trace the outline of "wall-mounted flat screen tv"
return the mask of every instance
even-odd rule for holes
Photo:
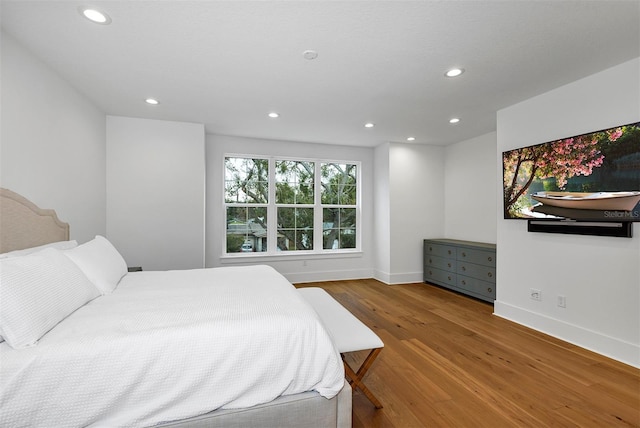
[[[640,221],[640,122],[638,122],[503,152],[503,177],[504,219],[569,219],[579,221]]]

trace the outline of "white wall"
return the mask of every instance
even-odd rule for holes
[[[373,247],[374,255],[374,278],[386,283],[391,283],[391,216],[390,193],[390,166],[389,162],[390,144],[386,143],[379,146],[374,149],[374,198],[373,202],[374,206],[374,243]]]
[[[499,219],[497,230],[497,243],[498,253],[496,314],[640,368],[640,223],[635,223],[635,238],[621,238],[535,233],[527,233],[525,221]],[[541,95],[498,112],[497,132],[498,152],[607,128],[640,120],[640,62],[639,58]],[[543,301],[537,302],[529,298],[529,288],[541,289]],[[498,179],[496,187],[498,213],[502,210],[502,185]],[[566,295],[566,308],[559,308],[556,304],[557,295]],[[495,160],[500,166],[501,160],[499,154]]]
[[[495,162],[497,150],[496,145],[497,134],[493,132],[462,142],[446,146],[445,151],[444,185],[445,193],[444,213],[445,221],[445,238],[496,243],[498,212],[496,206],[497,202],[494,190],[494,183],[502,178],[496,173]]]
[[[60,219],[70,224],[70,238],[83,242],[93,238],[97,234],[106,234],[105,202],[105,114],[51,69],[4,32],[1,35],[1,86],[0,185],[24,196],[42,208],[55,209]]]
[[[271,265],[293,282],[302,282],[362,278],[369,278],[373,276],[373,247],[375,238],[373,231],[373,149],[366,148],[276,141],[214,135],[208,134],[206,140],[207,196],[207,233],[206,238],[207,252],[206,263],[207,267],[263,263]],[[226,228],[223,206],[223,178],[224,154],[238,154],[279,156],[354,161],[360,161],[362,166],[361,176],[362,204],[361,230],[362,236],[362,253],[352,256],[302,255],[253,255],[248,258],[223,257],[223,245]]]
[[[389,281],[384,281],[392,284],[423,281],[423,238],[444,238],[444,206],[445,202],[444,183],[444,147],[434,146],[392,143],[389,152],[390,236],[391,271]]]
[[[423,278],[423,238],[449,238],[496,243],[496,200],[494,185],[497,179],[495,168],[496,146],[496,133],[490,133],[446,147],[395,143],[384,144],[375,149],[375,164],[376,252],[375,277],[383,282],[392,284],[414,282],[421,282]]]
[[[107,116],[107,237],[121,253],[129,266],[140,266],[145,270],[187,269],[204,267],[204,238],[205,134],[203,125],[199,124]]]

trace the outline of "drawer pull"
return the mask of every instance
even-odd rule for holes
[[[492,291],[493,291],[491,287],[488,287],[487,290],[490,294]]]
[[[462,280],[461,283],[462,285],[466,285],[466,281],[464,280]]]
[[[465,266],[462,266],[461,269],[462,271],[466,271],[466,270]]]
[[[493,259],[490,255],[488,258],[489,263],[490,262],[494,261],[493,260]]]
[[[448,276],[448,280],[450,281],[451,280],[451,276]]]
[[[491,272],[489,272],[488,275],[489,278],[493,278],[491,277],[493,276]]]
[[[451,263],[448,263],[447,266],[450,267],[451,267]]]
[[[466,253],[464,252],[462,252],[462,256],[465,257],[466,257]]]
[[[432,259],[429,259],[429,264],[432,264]]]
[[[429,250],[429,251],[433,251],[432,247],[430,245]]]
[[[429,275],[433,275],[432,271],[429,271]]]
[[[448,254],[451,255],[451,250],[448,250]]]

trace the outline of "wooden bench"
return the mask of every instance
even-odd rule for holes
[[[341,354],[344,363],[346,375],[353,390],[360,389],[377,409],[383,408],[381,404],[369,389],[363,384],[362,379],[384,346],[383,342],[374,332],[334,299],[323,289],[316,287],[306,287],[297,289],[306,301],[312,306],[331,335],[337,349]],[[363,350],[371,350],[366,358],[357,371],[353,370],[346,361],[344,354]]]

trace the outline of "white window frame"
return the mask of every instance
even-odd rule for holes
[[[300,258],[300,256],[342,256],[357,255],[361,253],[362,241],[361,207],[362,203],[362,163],[358,161],[340,160],[321,158],[317,158],[229,153],[224,153],[222,160],[222,213],[223,229],[222,238],[222,259],[245,259],[255,257]],[[264,206],[264,204],[234,204],[225,202],[226,170],[225,160],[229,158],[262,159],[268,160],[269,170],[268,179],[269,187],[267,209],[267,252],[230,253],[226,252],[227,244],[227,206],[250,207]],[[314,205],[304,204],[276,204],[275,165],[276,161],[291,161],[314,162]],[[278,207],[314,208],[314,241],[313,250],[277,251],[277,218],[276,211]],[[348,164],[356,165],[356,206],[347,205],[321,204],[321,193],[320,168],[322,163]],[[323,249],[323,209],[328,207],[356,208],[356,233],[355,248]]]

